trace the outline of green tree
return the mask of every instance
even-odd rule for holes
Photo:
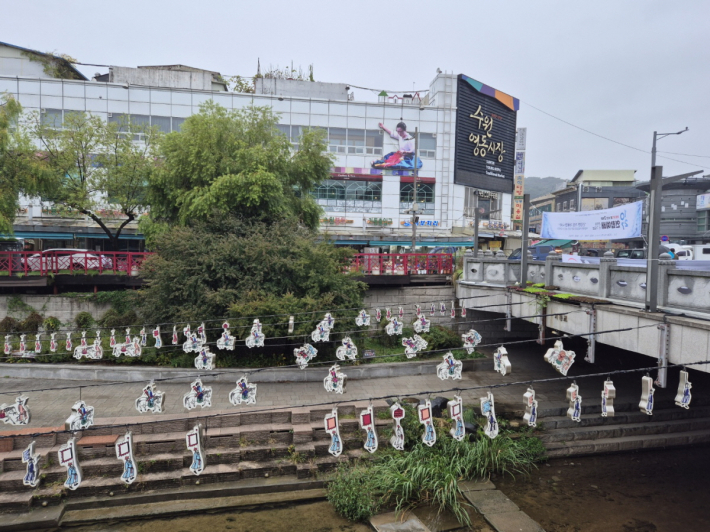
[[[289,218],[309,228],[318,227],[321,210],[309,193],[318,183],[328,178],[332,160],[328,155],[322,133],[308,130],[300,137],[298,150],[293,151],[289,139],[280,133],[276,126],[278,118],[269,108],[254,107],[230,111],[210,101],[201,106],[200,112],[186,119],[180,131],[169,134],[162,140],[160,152],[162,164],[152,177],[150,191],[151,217],[153,223],[172,225],[185,225],[191,220],[206,216],[236,214],[245,219],[271,222]]]
[[[3,96],[0,100],[0,233],[12,233],[20,195],[32,196],[42,191],[45,184],[42,174],[34,163],[34,155],[35,149],[30,138],[25,129],[20,126],[22,107],[16,100],[9,96]]]
[[[66,114],[62,124],[42,119],[41,115],[33,114],[29,131],[38,142],[41,151],[40,162],[51,185],[44,199],[69,207],[91,218],[109,238],[111,249],[118,249],[118,239],[123,229],[138,216],[141,207],[145,205],[148,183],[156,165],[155,150],[159,134],[156,129],[126,121],[105,123],[100,117],[78,112]],[[126,218],[118,222],[114,218],[116,209]]]

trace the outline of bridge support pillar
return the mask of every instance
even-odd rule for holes
[[[587,354],[584,360],[590,363],[595,363],[595,355],[596,339],[595,334],[590,334],[587,338],[588,347]],[[597,327],[596,310],[593,305],[591,307],[585,310],[586,313],[589,317],[589,333],[596,333]]]
[[[658,373],[656,381],[656,386],[663,388],[667,388],[667,371],[670,343],[670,324],[666,323],[662,323],[657,326],[660,332],[658,362]]]
[[[511,308],[512,300],[512,294],[509,290],[506,295],[507,306],[506,307],[506,316],[507,318],[505,324],[505,331],[510,332],[512,331],[512,322],[511,318],[512,314]]]

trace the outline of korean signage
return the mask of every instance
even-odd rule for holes
[[[379,226],[389,226],[393,224],[393,222],[392,218],[369,218],[367,219],[367,223],[368,225]]]
[[[543,212],[541,234],[543,238],[554,239],[581,240],[603,240],[633,238],[641,235],[643,201],[632,203],[609,209],[591,211],[571,212]]]
[[[420,226],[439,227],[441,223],[437,220],[419,220],[416,224],[416,225],[422,227]],[[410,227],[412,226],[410,221],[404,220],[406,221],[400,221],[400,224],[405,227]]]
[[[699,194],[696,199],[696,210],[710,210],[710,194]]]
[[[517,151],[526,151],[526,144],[527,128],[517,128],[516,140],[515,149]]]
[[[320,223],[326,225],[343,225],[350,224],[354,223],[354,220],[341,217],[328,217],[320,219]]]
[[[512,193],[515,161],[516,127],[516,117],[519,104],[519,100],[464,75],[459,75],[457,89],[457,113],[455,147],[454,183],[498,192]]]

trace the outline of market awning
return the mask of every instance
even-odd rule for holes
[[[108,235],[105,233],[76,233],[76,237],[79,238],[105,239],[108,239]],[[145,239],[144,235],[140,234],[127,234],[121,233],[119,236],[119,240],[143,240]]]
[[[53,240],[73,240],[74,236],[73,233],[50,232],[32,231],[16,231],[13,236],[17,238],[30,239],[36,238],[40,239]],[[7,238],[11,238],[9,235]]]
[[[368,245],[369,242],[364,240],[336,240],[332,242],[336,245]]]
[[[571,246],[574,241],[572,240],[542,240],[529,247],[534,247],[542,245],[548,246],[559,247],[567,247]]]
[[[451,242],[441,241],[437,242],[423,241],[418,241],[416,244],[417,247],[473,247],[473,241],[459,241]],[[406,240],[402,241],[369,241],[370,246],[411,246],[411,240]]]

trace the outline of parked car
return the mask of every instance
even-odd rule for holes
[[[556,249],[555,246],[547,245],[539,245],[537,246],[531,246],[528,248],[532,255],[532,260],[545,260],[547,256],[551,252]],[[508,258],[508,260],[521,260],[521,248],[517,248],[512,252]]]
[[[97,255],[85,249],[56,248],[45,250],[22,259],[27,264],[27,268],[32,271],[47,270],[55,271],[62,270],[88,270],[111,269],[113,266],[111,258],[103,255]]]
[[[647,249],[622,249],[615,252],[615,258],[640,259],[647,259]]]

